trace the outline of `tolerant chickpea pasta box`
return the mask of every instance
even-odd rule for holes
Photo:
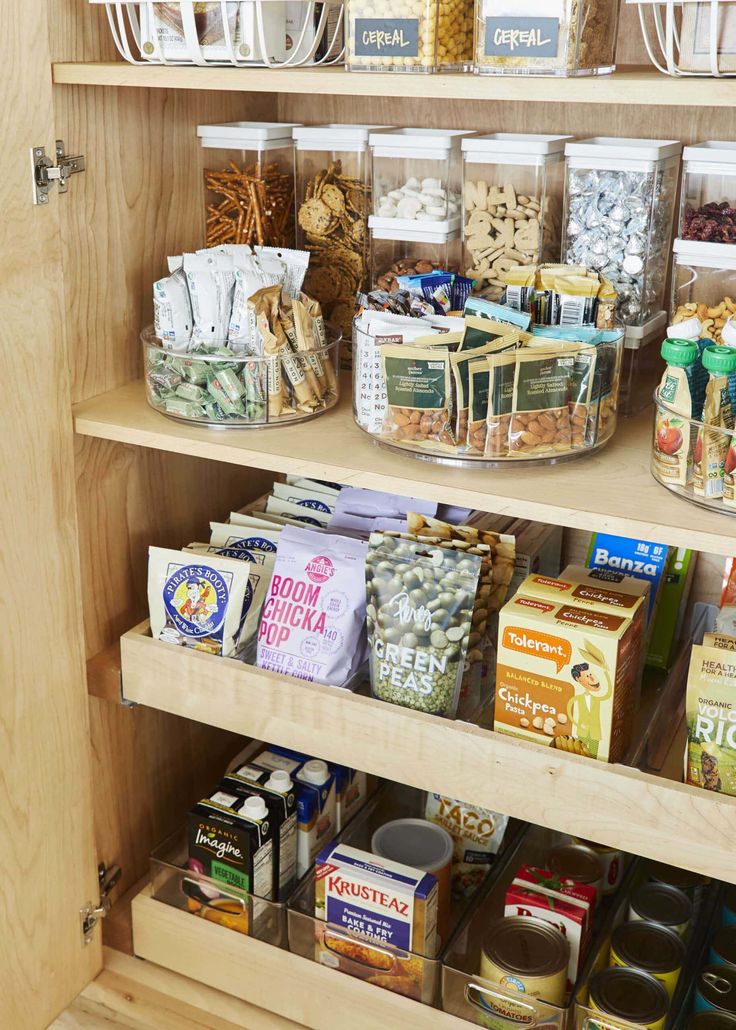
[[[527,595],[523,583],[519,593],[506,604],[500,613],[494,721],[494,730],[602,761],[617,762],[623,757],[628,745],[634,664],[638,661],[636,631],[631,618],[604,610]]]

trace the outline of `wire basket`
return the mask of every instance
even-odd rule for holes
[[[339,64],[344,60],[343,0],[211,0],[203,3],[190,0],[141,0],[132,3],[121,0],[88,0],[92,4],[105,6],[109,26],[118,51],[129,63],[142,64],[255,67],[280,68]]]
[[[637,5],[645,45],[650,59],[660,72],[674,76],[696,76],[727,77],[736,75],[736,0],[625,0]]]

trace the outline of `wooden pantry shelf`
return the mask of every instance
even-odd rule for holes
[[[457,797],[516,817],[736,883],[732,846],[736,836],[736,799],[713,794],[620,765],[608,765],[508,737],[463,722],[446,720],[325,686],[308,683],[207,654],[152,640],[145,622],[121,638],[123,689],[127,700],[248,736],[270,741],[419,788]]]
[[[622,421],[612,442],[599,453],[564,464],[534,468],[507,467],[494,471],[449,468],[391,453],[377,447],[353,422],[349,386],[346,382],[339,406],[309,423],[258,430],[211,430],[172,421],[147,405],[143,384],[139,381],[81,403],[74,407],[75,428],[78,434],[256,468],[324,479],[562,525],[568,527],[607,532],[725,555],[736,551],[736,519],[696,507],[671,494],[653,480],[649,471],[652,414]]]
[[[474,100],[664,106],[732,107],[736,101],[736,81],[725,79],[667,77],[648,67],[622,69],[609,76],[568,78],[531,76],[478,76],[470,74],[414,75],[346,72],[343,68],[243,69],[223,67],[212,68],[136,65],[119,61],[98,63],[57,63],[52,66],[54,84],[118,86],[295,94],[322,94],[354,96]]]

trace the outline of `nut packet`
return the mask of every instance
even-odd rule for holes
[[[274,570],[259,626],[257,666],[301,679],[340,687],[346,684],[355,670],[356,656],[364,651],[365,600],[363,576],[368,543],[349,537],[317,533],[305,528],[286,527],[280,535]]]
[[[385,345],[381,355],[387,394],[387,409],[381,434],[393,440],[421,444],[431,443],[451,445],[455,443],[450,418],[450,407],[452,402],[450,357],[448,352],[414,347]]]
[[[183,265],[192,306],[193,326],[191,345],[192,349],[206,345],[227,343],[235,280],[234,264],[231,256],[213,253],[208,256],[201,254],[184,254]]]
[[[470,897],[481,886],[502,845],[509,820],[508,816],[434,793],[429,792],[426,799],[425,818],[443,827],[453,839],[452,877],[452,893],[458,897]]]
[[[180,268],[167,277],[155,282],[153,288],[154,324],[155,335],[166,349],[178,352],[187,352],[191,343],[193,320],[191,303],[185,272]]]
[[[480,558],[413,539],[402,539],[374,532],[370,538],[366,566],[366,609],[372,696],[391,703],[450,718],[455,717],[471,628],[473,607],[480,570]]]
[[[572,435],[569,406],[575,355],[570,352],[551,353],[545,350],[517,352],[512,411],[509,432],[509,453],[516,456],[533,455],[570,450]]]
[[[498,340],[506,340],[511,343],[515,343],[518,336],[513,327],[490,318],[466,316],[463,336],[460,347],[460,351],[476,350]]]
[[[467,444],[469,409],[469,377],[468,368],[470,362],[488,354],[505,351],[516,347],[516,334],[507,334],[475,347],[464,349],[458,353],[450,355],[450,360],[454,378],[455,392],[453,400],[453,410],[455,438],[459,446]]]
[[[616,288],[610,280],[601,275],[598,293],[598,299],[595,324],[598,329],[607,330],[614,330],[615,316],[618,299],[618,294]]]
[[[235,654],[240,644],[241,619],[249,581],[250,563],[212,555],[192,555],[185,551],[170,550],[151,546],[149,550],[148,579],[148,596],[152,638],[227,657]]]
[[[485,454],[488,424],[487,420],[490,383],[490,366],[487,360],[475,358],[468,363],[468,421],[466,443],[469,453],[481,456]]]
[[[486,421],[486,443],[485,456],[492,459],[509,456],[509,438],[518,351],[488,356],[487,361],[489,369],[489,385]]]
[[[317,354],[306,353],[302,356],[294,357],[312,392],[321,403],[327,391],[327,382],[322,364]],[[282,290],[279,319],[288,344],[292,352],[298,353],[299,347],[292,302],[291,298]]]
[[[571,436],[571,446],[577,449],[595,444],[596,427],[592,414],[591,402],[595,383],[595,373],[597,354],[597,347],[583,347],[575,354],[571,378],[571,395],[569,405]]]

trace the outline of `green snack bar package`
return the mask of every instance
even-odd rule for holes
[[[382,434],[395,441],[454,445],[450,419],[450,409],[452,400],[450,355],[444,351],[403,346],[385,345],[381,351],[387,397],[387,409]]]
[[[424,541],[399,539],[374,532],[371,536],[366,564],[367,621],[372,694],[381,700],[417,710],[452,718],[456,713],[472,622],[474,603],[481,562],[478,556],[441,548]]]
[[[645,661],[648,666],[668,670],[675,657],[676,645],[681,632],[698,557],[698,553],[686,548],[671,548],[660,595],[659,604],[650,637]]]

